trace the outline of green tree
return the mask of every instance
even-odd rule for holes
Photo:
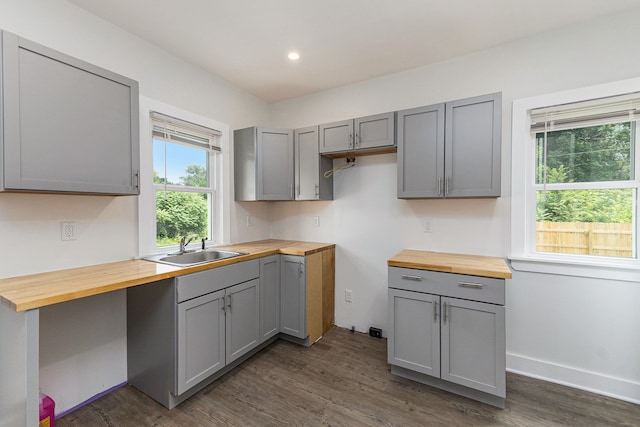
[[[156,197],[156,209],[157,245],[162,246],[177,243],[183,235],[196,235],[204,237],[208,235],[208,198],[207,194],[176,191],[158,191]],[[181,185],[203,187],[207,186],[207,177],[205,168],[199,165],[188,165],[185,170],[186,174],[178,179]],[[154,183],[164,184],[164,179],[158,177],[158,173],[154,170]]]
[[[208,209],[206,195],[197,193],[162,191],[158,191],[156,198],[157,239],[172,239],[179,238],[184,235],[191,234],[202,236],[207,236],[207,221]]]
[[[544,133],[537,134],[537,153],[536,183],[561,183],[611,181],[626,180],[632,179],[632,160],[631,123],[620,123],[548,132],[546,144],[546,163],[544,148]],[[633,191],[628,189],[610,189],[608,190],[546,190],[537,192],[537,220],[556,222],[587,222],[628,223],[632,222],[633,202]]]
[[[207,173],[206,168],[202,166],[197,164],[189,165],[185,168],[186,176],[181,176],[179,179],[180,183],[186,186],[202,187],[206,187],[208,184]]]

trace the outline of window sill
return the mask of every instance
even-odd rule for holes
[[[511,256],[508,258],[512,268],[517,271],[562,275],[580,277],[612,280],[621,281],[640,282],[640,260],[625,260],[617,259],[607,260],[600,258],[597,260],[571,260],[540,256],[533,257],[517,256]]]

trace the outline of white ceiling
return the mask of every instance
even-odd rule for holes
[[[68,0],[84,9],[164,49],[225,79],[268,102],[275,102],[440,61],[505,43],[534,34],[639,7],[639,0],[106,0]],[[289,50],[299,50],[302,59],[293,64],[286,56]]]

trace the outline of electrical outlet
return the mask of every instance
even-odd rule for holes
[[[65,221],[61,222],[61,240],[64,241],[68,241],[75,240],[75,222],[71,221]]]
[[[423,221],[423,232],[426,233],[431,233],[432,231],[432,224],[430,219],[429,218],[425,218]]]
[[[345,289],[345,302],[349,302],[350,304],[353,300],[353,297],[352,290],[348,289]]]
[[[246,225],[247,227],[251,227],[253,225],[252,222],[252,217],[251,215],[247,215],[246,218]]]
[[[314,216],[313,219],[313,226],[315,227],[319,227],[320,225],[320,220],[319,216]]]

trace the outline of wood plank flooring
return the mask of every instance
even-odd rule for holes
[[[506,408],[502,410],[392,375],[386,360],[386,341],[334,327],[314,346],[306,348],[281,340],[274,343],[170,412],[131,386],[123,387],[56,421],[56,426],[274,426],[278,425],[325,426],[640,426],[640,405],[630,403],[514,374],[507,374],[507,395]]]

